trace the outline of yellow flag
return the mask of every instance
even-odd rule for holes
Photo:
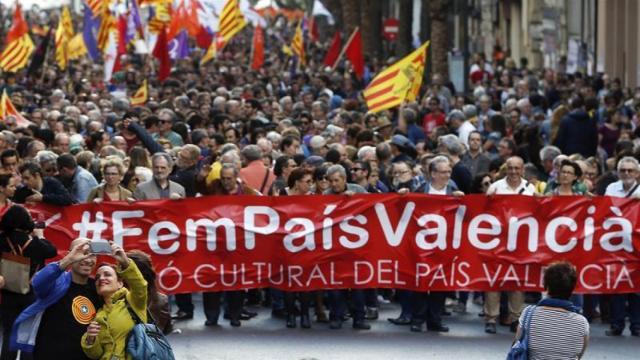
[[[68,56],[69,60],[77,60],[88,53],[84,40],[83,35],[84,34],[78,33],[69,41],[68,48]]]
[[[131,98],[130,101],[131,106],[135,106],[144,105],[148,100],[148,86],[147,81],[145,78],[142,85]]]
[[[205,54],[201,60],[200,64],[203,65],[212,60],[217,56],[217,50],[218,44],[217,37],[214,37],[210,45]]]
[[[405,101],[413,101],[418,97],[423,78],[425,64],[426,62],[426,51],[429,45],[429,40],[413,52],[381,72],[375,77],[363,92],[370,113],[378,112],[399,105]]]
[[[14,12],[13,22],[11,27],[3,40],[6,44],[0,56],[0,68],[6,72],[16,72],[26,66],[35,48],[35,47],[28,33],[29,28],[22,14],[21,8],[18,3]]]
[[[281,49],[284,54],[288,56],[293,56],[293,52],[291,48],[291,47],[286,44],[283,44]]]
[[[247,23],[240,9],[238,0],[228,0],[222,10],[219,21],[218,34],[222,39],[225,45],[240,31],[245,27]]]
[[[302,21],[300,21],[297,28],[292,41],[291,47],[292,51],[299,59],[300,63],[305,64],[306,59],[305,58],[305,53],[304,38],[302,28]]]
[[[55,37],[56,51],[56,60],[59,66],[62,70],[66,69],[67,63],[69,59],[69,43],[72,37],[74,32],[70,13],[68,7],[64,7],[63,11],[59,20],[58,27],[56,31]]]

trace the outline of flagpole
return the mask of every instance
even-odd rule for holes
[[[250,53],[249,62],[249,69],[251,69],[253,64],[253,60],[255,48],[255,42],[257,27],[258,25],[254,27],[254,32],[252,37]]]
[[[351,35],[345,44],[345,45],[339,54],[339,55],[334,64],[332,67],[332,71],[335,71],[336,68],[341,59],[344,55],[348,46],[355,36],[357,32],[358,30],[359,32],[359,27],[356,27]]]
[[[44,79],[45,74],[47,66],[47,62],[49,55],[50,49],[51,51],[50,46],[47,47],[47,48],[44,55],[44,60],[42,66],[42,72],[40,77],[40,81],[41,83]],[[47,36],[47,40],[50,44],[47,44],[50,45],[51,40],[51,37],[52,25],[50,24]],[[54,38],[54,45],[53,47],[55,52],[55,36]]]

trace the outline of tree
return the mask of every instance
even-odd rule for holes
[[[343,20],[341,16],[342,12],[342,6],[340,0],[314,0],[317,1],[321,1],[327,9],[333,15],[335,22],[336,29],[342,29],[343,25]]]
[[[360,1],[352,0],[348,1],[342,1],[342,10],[343,28],[345,37],[351,36],[350,35],[356,27],[360,26],[360,9],[361,11]]]
[[[398,31],[398,35],[396,51],[396,55],[399,57],[406,55],[412,50],[411,41],[412,20],[413,16],[412,11],[413,5],[412,7],[413,0],[399,0],[399,21],[400,23]]]
[[[364,54],[374,58],[379,58],[382,54],[382,43],[381,39],[382,33],[382,1],[378,0],[361,0],[361,16],[360,20],[364,51]]]
[[[448,50],[448,40],[447,17],[450,1],[448,0],[423,0],[423,6],[429,7],[428,8],[431,26],[431,39],[430,47],[432,70],[434,74],[440,74],[445,77],[448,77],[448,60],[447,56]]]

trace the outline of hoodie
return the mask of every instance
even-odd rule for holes
[[[585,158],[596,155],[598,144],[598,133],[596,121],[589,116],[583,109],[578,109],[571,112],[561,120],[556,139],[554,145],[561,150],[563,154],[570,155],[578,153],[585,157]]]

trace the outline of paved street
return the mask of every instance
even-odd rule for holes
[[[504,327],[499,327],[497,335],[484,334],[482,321],[477,316],[479,308],[475,306],[470,308],[470,313],[463,316],[457,315],[444,319],[451,329],[449,334],[411,333],[408,327],[395,326],[387,322],[385,318],[398,316],[398,307],[394,304],[382,306],[380,320],[372,322],[372,331],[354,331],[346,322],[342,330],[329,330],[327,324],[313,324],[310,330],[284,328],[284,320],[272,318],[269,309],[259,308],[259,317],[244,322],[241,328],[231,328],[226,321],[216,328],[204,327],[204,316],[198,302],[195,320],[177,323],[177,327],[182,330],[182,334],[173,334],[170,338],[178,359],[192,360],[261,359],[293,360],[310,359],[324,360],[335,359],[379,359],[384,360],[417,358],[424,359],[504,359],[513,335]],[[604,337],[605,326],[599,323],[592,324],[590,344],[585,359],[636,359],[640,350],[640,339],[628,335],[618,338]]]

